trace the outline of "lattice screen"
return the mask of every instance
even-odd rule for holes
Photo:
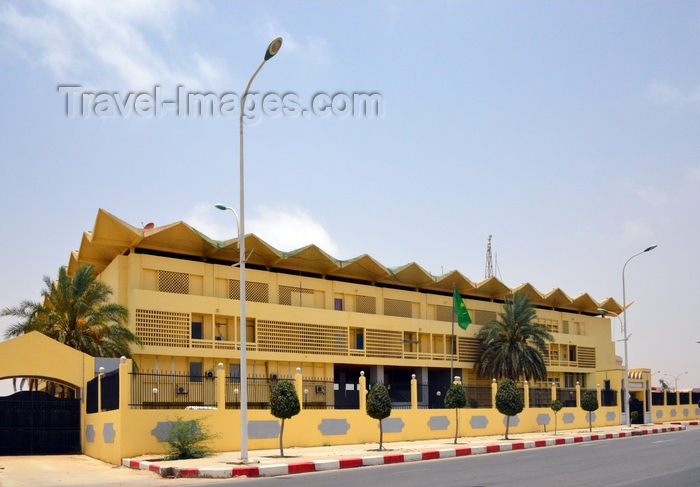
[[[540,325],[541,324],[546,327],[547,331],[551,333],[558,333],[559,331],[559,324],[558,320],[539,318],[538,316],[537,321]]]
[[[441,321],[448,322],[452,322],[453,312],[453,307],[451,306],[440,305],[436,305],[436,320]]]
[[[596,349],[591,347],[584,347],[578,346],[578,367],[595,368],[596,366]]]
[[[355,312],[363,313],[368,314],[376,314],[376,298],[371,296],[356,295],[355,298]]]
[[[262,283],[247,281],[246,279],[246,301],[265,303],[269,303],[269,287],[267,283]],[[229,299],[240,300],[240,280],[228,279],[228,295]]]
[[[398,331],[371,329],[366,329],[365,334],[365,339],[366,357],[402,358],[403,350],[403,333]]]
[[[190,329],[190,315],[186,313],[137,309],[135,317],[136,335],[144,345],[150,345],[180,347],[187,347],[189,343]]]
[[[300,287],[292,286],[288,286],[280,285],[278,289],[279,291],[279,296],[278,300],[279,304],[286,305],[292,305],[292,294],[314,295],[314,290]],[[294,303],[296,306],[302,303]]]
[[[259,351],[304,353],[309,354],[348,355],[348,328],[339,326],[310,324],[261,320],[257,320],[257,342]]]
[[[158,270],[158,291],[165,292],[183,294],[189,294],[189,274],[185,273],[161,270]]]
[[[391,316],[410,318],[412,317],[412,303],[409,301],[393,299],[389,298],[384,298],[384,315]]]
[[[457,352],[460,361],[473,362],[477,362],[479,355],[479,342],[476,338],[464,337],[458,337],[458,348]]]
[[[486,325],[491,321],[497,319],[497,313],[492,311],[487,311],[475,309],[474,314],[474,323],[480,325]]]

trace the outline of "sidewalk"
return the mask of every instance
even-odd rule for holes
[[[590,433],[587,429],[559,430],[555,436],[552,432],[541,432],[510,434],[509,440],[504,440],[503,436],[460,437],[456,446],[453,439],[447,439],[401,442],[383,442],[384,450],[378,452],[378,443],[302,448],[284,448],[285,457],[281,459],[279,449],[249,451],[249,464],[241,465],[239,452],[222,452],[206,458],[170,461],[166,461],[153,455],[145,455],[135,458],[123,459],[122,465],[134,469],[149,470],[165,477],[202,478],[265,477],[377,465],[419,461],[551,446],[685,430],[689,426],[697,426],[699,421],[687,421],[658,425],[640,425],[629,430],[622,426],[595,428]]]

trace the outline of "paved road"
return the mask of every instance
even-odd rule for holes
[[[206,485],[233,486],[279,487],[280,483],[290,487],[325,487],[331,485],[355,485],[391,487],[429,486],[434,487],[474,487],[523,486],[552,487],[588,485],[604,486],[657,487],[700,486],[700,465],[697,461],[697,447],[700,443],[700,428],[691,428],[686,431],[558,446],[476,456],[333,471],[268,478],[246,479],[164,479],[153,473],[111,466],[83,455],[63,456],[0,457],[0,487],[45,487],[49,486],[78,487],[97,485],[111,487],[121,486],[190,487]]]
[[[700,443],[700,428],[681,432],[644,436],[468,457],[307,474],[284,477],[284,485],[291,487],[325,487],[331,485],[355,485],[393,487],[475,487],[524,486],[551,487],[591,485],[601,487],[619,486],[640,487],[679,487],[700,485],[700,464],[697,458],[697,448]],[[254,485],[258,487],[279,486],[281,477],[266,479],[236,479],[222,485],[241,486]]]

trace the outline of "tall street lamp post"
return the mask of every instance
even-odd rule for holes
[[[628,353],[628,339],[626,314],[627,306],[625,290],[625,270],[627,265],[633,258],[657,248],[657,244],[655,244],[630,257],[624,264],[622,272],[623,296],[623,329],[624,351],[625,372],[624,377],[624,387],[625,391],[624,410],[626,417],[627,428],[631,428],[631,420],[629,412],[629,402],[630,396],[628,386],[629,388],[628,374],[629,376]]]
[[[678,389],[678,379],[682,376],[686,374],[688,374],[688,372],[684,372],[676,376],[674,376],[670,374],[663,374],[674,379],[675,383],[675,389],[674,389],[677,393]]]
[[[247,374],[246,351],[246,297],[245,274],[245,252],[244,185],[244,124],[243,119],[245,111],[246,99],[253,81],[266,62],[278,53],[283,41],[281,37],[277,37],[268,46],[263,60],[248,82],[241,101],[239,121],[239,131],[240,135],[239,144],[240,150],[239,157],[240,181],[239,192],[240,196],[239,213],[237,220],[238,226],[239,260],[240,270],[240,320],[239,324],[240,334],[240,375],[241,379],[240,390],[241,445],[241,461],[244,465],[248,463],[247,408]],[[222,210],[231,210],[236,215],[233,209],[222,204],[217,204],[216,207]]]

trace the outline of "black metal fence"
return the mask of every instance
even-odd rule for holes
[[[130,407],[136,409],[183,409],[189,407],[216,407],[217,389],[215,375],[210,372],[200,375],[194,375],[190,373],[152,371],[148,372],[131,372],[131,400]]]
[[[676,392],[666,391],[666,404],[670,406],[673,405],[673,406],[677,405],[677,397]]]
[[[687,392],[679,392],[679,405],[685,405],[690,404],[690,394]]]
[[[559,401],[563,404],[563,407],[576,407],[577,405],[576,389],[564,388],[556,388],[556,396]]]
[[[550,407],[552,400],[552,392],[551,388],[535,388],[531,387],[529,390],[529,407],[533,408],[538,407]]]
[[[305,409],[335,409],[334,398],[334,381],[321,378],[302,379],[303,404]]]
[[[101,405],[102,411],[119,410],[119,370],[115,370],[108,373],[103,376],[101,382]]]
[[[617,391],[613,389],[602,389],[601,392],[601,406],[605,407],[606,406],[616,406],[618,405],[617,397],[618,399]]]
[[[466,385],[465,389],[467,397],[467,407],[472,408],[493,408],[492,399],[492,386],[478,386]]]

